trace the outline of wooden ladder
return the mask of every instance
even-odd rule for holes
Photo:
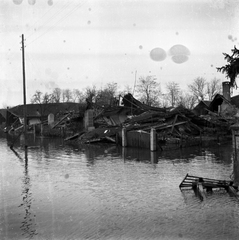
[[[193,188],[194,185],[198,183],[202,183],[202,185],[206,188],[228,188],[228,186],[232,186],[233,182],[228,180],[219,180],[215,179],[205,178],[194,176],[187,174],[183,180],[180,184],[179,187],[180,189],[185,188]]]

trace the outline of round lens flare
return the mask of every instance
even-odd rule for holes
[[[13,3],[17,5],[20,5],[21,4],[23,0],[13,0]]]
[[[36,0],[28,0],[29,5],[34,5],[36,2]]]
[[[53,5],[53,1],[51,0],[49,0],[48,3],[49,6],[52,6]]]
[[[178,44],[173,46],[169,49],[169,54],[171,57],[172,61],[178,64],[184,63],[184,62],[188,61],[190,53],[190,50],[186,47],[184,45]]]
[[[164,49],[160,48],[155,48],[151,50],[150,53],[150,58],[154,61],[162,61],[166,59],[166,53]]]

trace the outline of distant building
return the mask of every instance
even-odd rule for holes
[[[209,108],[211,101],[205,101],[203,100],[199,102],[199,103],[193,110],[194,113],[199,116],[201,115],[205,115],[209,113],[208,112],[207,110],[209,110]]]
[[[46,104],[27,104],[26,107],[26,113],[27,123],[28,125],[32,125],[40,123],[48,120],[48,115],[52,113],[55,117],[62,116],[68,113],[82,114],[82,118],[83,117],[86,106],[86,104],[72,103],[50,103]],[[7,126],[18,125],[23,123],[24,115],[24,105],[19,105],[12,108],[7,109],[6,119],[7,123]]]
[[[212,101],[200,101],[200,102],[193,110],[194,113],[198,115],[204,115],[208,114],[209,111],[220,114],[226,116],[233,116],[238,115],[239,117],[239,95],[231,97],[230,94],[230,87],[229,82],[223,82],[223,95],[220,94],[216,94]]]
[[[6,122],[6,114],[7,110],[5,109],[0,109],[0,126],[4,126],[3,125],[5,126]]]

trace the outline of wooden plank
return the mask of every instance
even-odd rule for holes
[[[85,143],[93,143],[100,142],[103,140],[100,138],[93,138],[95,139],[91,139],[83,141]]]
[[[72,114],[70,113],[69,113],[66,115],[55,124],[52,126],[52,129],[59,125],[61,123],[70,115]]]
[[[182,121],[184,122],[179,122],[174,124],[174,126],[182,125],[188,122],[189,121]],[[172,124],[168,125],[167,125],[163,127],[157,129],[160,130],[168,128],[171,128],[172,126]]]
[[[64,140],[66,141],[76,139],[79,135],[79,133],[78,133],[74,135],[66,138]]]
[[[199,197],[199,198],[202,202],[204,198],[205,197],[203,191],[203,190],[200,183],[196,182],[193,186],[193,190],[194,190],[196,196]]]
[[[224,188],[229,186],[227,185],[220,184],[208,183],[203,183],[205,182],[202,183],[205,188]]]
[[[206,198],[205,194],[204,193],[204,189],[203,184],[199,182],[198,185],[198,189],[202,197],[202,200]]]
[[[181,183],[180,183],[179,187],[181,188],[181,186],[184,182],[188,175],[188,172],[185,177]]]
[[[17,131],[23,128],[24,126],[25,125],[21,125],[21,126],[13,130]]]
[[[127,132],[127,140],[128,146],[132,147],[147,148],[149,149],[150,147],[150,134],[146,132],[138,131],[129,131],[131,132]]]
[[[236,190],[233,186],[228,186],[227,190],[229,194],[237,198],[239,198],[238,192]]]
[[[192,189],[192,184],[183,184],[179,187],[181,188],[186,187],[191,187]]]
[[[174,127],[177,120],[178,115],[176,114],[172,125],[171,132],[172,133],[173,133]]]
[[[201,178],[205,181],[209,181],[222,182],[230,183],[232,181],[228,180],[220,180],[208,178],[197,177],[195,176],[188,175],[187,179],[188,178],[197,179]]]
[[[191,180],[185,179],[184,182],[188,183],[192,183],[198,180],[194,179],[196,180]]]
[[[113,143],[115,143],[116,142],[114,138],[107,136],[105,136],[106,139]]]

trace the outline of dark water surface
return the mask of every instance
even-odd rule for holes
[[[14,152],[9,148],[5,139],[0,138],[0,239],[160,239],[239,239],[239,201],[222,190],[206,195],[205,201],[200,201],[191,190],[181,192],[178,186],[187,173],[199,176],[229,180],[233,170],[231,144],[206,149],[200,147],[161,153],[151,153],[147,150],[125,149],[110,145],[100,145],[82,146],[66,145],[63,140],[41,139],[30,139],[28,151],[26,155],[20,141],[16,144]]]

